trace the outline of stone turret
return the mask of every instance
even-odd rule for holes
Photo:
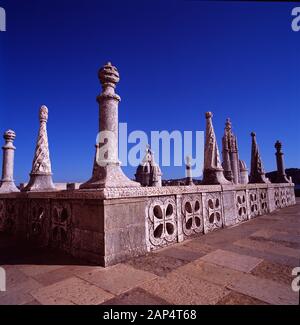
[[[240,183],[239,157],[238,152],[237,138],[233,133],[232,129],[232,125],[229,117],[226,122],[225,130],[224,135],[222,141],[222,150],[223,162],[224,174],[227,179],[232,182],[236,184]]]
[[[13,144],[14,139],[15,141],[16,136],[15,132],[11,130],[9,130],[4,133],[4,137],[5,143],[3,147],[2,146],[3,152],[3,159],[2,174],[2,178],[0,184],[0,193],[20,192],[19,191],[14,182],[13,176],[14,168],[14,153],[16,149],[14,145]]]
[[[256,135],[253,131],[251,134],[252,140],[251,162],[251,170],[250,174],[249,183],[270,183],[269,179],[265,176],[265,172],[263,166],[259,151],[259,148],[256,139]]]
[[[115,93],[115,89],[117,84],[120,80],[118,69],[109,62],[99,70],[98,76],[102,87],[102,93],[97,98],[99,105],[100,114],[99,119],[99,132],[96,147],[96,153],[94,163],[92,178],[88,181],[80,186],[80,189],[98,189],[112,187],[137,187],[141,185],[127,178],[121,169],[118,157],[118,105],[121,100],[120,96]]]
[[[146,152],[144,157],[141,163],[138,167],[135,175],[137,183],[138,181],[142,186],[146,186],[161,187],[162,185],[162,173],[160,168],[158,164],[155,162],[154,155],[149,145],[148,145],[146,149]]]
[[[249,179],[248,170],[246,164],[243,160],[239,160],[240,179],[240,184],[247,184],[249,183]]]
[[[48,112],[48,108],[44,105],[40,108],[39,115],[40,125],[39,130],[35,153],[33,161],[32,168],[30,175],[30,180],[28,184],[23,191],[45,192],[50,191],[54,191],[56,190],[52,180],[52,176],[50,156],[49,150],[47,130]]]
[[[224,169],[224,175],[226,179],[236,184],[248,184],[248,171],[245,162],[239,159],[239,152],[238,148],[237,139],[232,130],[232,125],[229,117],[226,122],[224,133],[222,140],[222,156],[223,160],[222,165]]]
[[[222,167],[220,159],[219,151],[214,130],[212,122],[212,116],[213,116],[211,112],[206,112],[206,138],[205,142],[204,163],[203,180],[202,184],[231,184],[231,182],[227,180],[224,176],[224,170]]]
[[[277,171],[276,183],[291,183],[291,182],[288,178],[285,172],[285,167],[283,155],[284,157],[284,155],[282,151],[282,143],[279,141],[278,140],[275,144],[276,152]]]

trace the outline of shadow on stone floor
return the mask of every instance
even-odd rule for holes
[[[34,244],[26,242],[17,242],[11,238],[7,234],[0,233],[0,265],[64,265],[76,265],[97,266],[82,260],[75,258],[60,251],[46,247],[43,248],[35,246]]]

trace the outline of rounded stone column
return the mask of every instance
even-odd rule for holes
[[[275,144],[276,153],[277,171],[276,183],[290,183],[290,181],[287,176],[285,172],[285,167],[282,149],[282,143],[279,141],[278,140]]]
[[[120,96],[115,93],[116,86],[120,79],[117,68],[109,62],[99,70],[98,76],[102,87],[102,93],[97,97],[97,101],[99,104],[99,131],[94,162],[92,178],[88,181],[80,186],[80,189],[96,189],[114,187],[140,187],[139,183],[132,181],[125,175],[121,169],[118,157],[118,122],[118,105],[121,100]]]
[[[9,130],[4,133],[5,145],[2,147],[3,151],[3,157],[2,176],[0,188],[0,193],[19,192],[19,190],[15,185],[13,177],[14,167],[14,153],[16,148],[13,144],[14,139],[15,141],[16,136],[15,132],[11,130]]]

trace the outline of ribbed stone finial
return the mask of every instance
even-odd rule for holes
[[[269,179],[265,176],[265,172],[263,166],[260,154],[258,145],[256,139],[256,134],[255,132],[251,132],[252,141],[251,158],[251,170],[249,179],[249,183],[270,183]]]
[[[206,112],[205,116],[206,118],[206,137],[205,142],[204,163],[203,180],[203,184],[231,184],[224,176],[219,153],[216,137],[213,126],[212,122],[212,118],[213,114],[210,112]]]
[[[49,150],[47,130],[48,113],[48,109],[44,104],[39,111],[39,116],[40,124],[38,137],[33,161],[32,168],[30,175],[30,180],[28,184],[24,189],[24,191],[35,191],[44,192],[56,190],[52,180],[52,176],[50,156]]]

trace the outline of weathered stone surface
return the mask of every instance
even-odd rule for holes
[[[177,305],[182,305],[183,300],[187,305],[203,305],[215,304],[221,299],[229,293],[230,291],[221,286],[216,285],[212,283],[199,279],[191,278],[183,274],[176,272],[172,272],[164,278],[160,278],[154,281],[148,282],[141,286],[144,289],[154,295],[157,295],[169,302],[169,303]]]
[[[160,298],[160,297],[153,295],[146,291],[141,288],[137,287],[114,298],[103,303],[102,305],[147,305],[151,306],[158,305],[167,305],[170,303],[165,300]]]
[[[285,285],[271,281],[266,279],[262,279],[252,275],[248,274],[244,274],[239,280],[229,286],[230,289],[237,291],[241,293],[274,305],[299,305],[299,293],[297,293],[292,290],[290,285]]]
[[[226,286],[240,278],[243,273],[234,269],[216,265],[206,262],[201,259],[195,261],[179,268],[173,272],[177,272],[193,278],[200,279],[222,286]]]
[[[107,269],[92,271],[78,275],[81,278],[96,286],[116,295],[118,295],[142,284],[147,281],[149,281],[157,277],[154,274],[136,269],[130,266],[122,264],[119,264]]]
[[[254,249],[258,251],[269,252],[274,254],[281,255],[293,258],[300,258],[300,250],[295,249],[284,246],[276,243],[269,242],[263,241],[265,242],[258,242],[254,240],[248,239],[243,239],[236,242],[235,241],[235,245],[243,247],[248,248]]]
[[[102,303],[106,300],[111,299],[113,295],[83,280],[76,277],[71,278],[54,284],[31,292],[32,296],[40,303],[44,305],[74,305],[76,304],[81,305],[98,305]]]
[[[126,264],[131,266],[137,269],[146,271],[157,275],[158,276],[165,276],[169,273],[183,265],[187,264],[188,261],[180,259],[175,258],[170,256],[166,256],[161,254],[148,254],[150,255],[143,256],[126,261]]]
[[[266,261],[261,262],[256,268],[252,270],[251,274],[260,278],[265,278],[273,281],[277,283],[281,283],[289,286],[292,282],[293,278],[292,273],[293,267],[280,264],[273,263]]]
[[[217,305],[268,305],[268,304],[264,302],[249,296],[236,292],[232,291],[218,302]]]
[[[244,255],[237,254],[232,252],[221,250],[217,250],[213,252],[208,254],[201,258],[202,260],[207,262],[212,263],[226,267],[236,270],[244,272],[251,272],[258,264],[262,262],[262,259],[260,259]]]

